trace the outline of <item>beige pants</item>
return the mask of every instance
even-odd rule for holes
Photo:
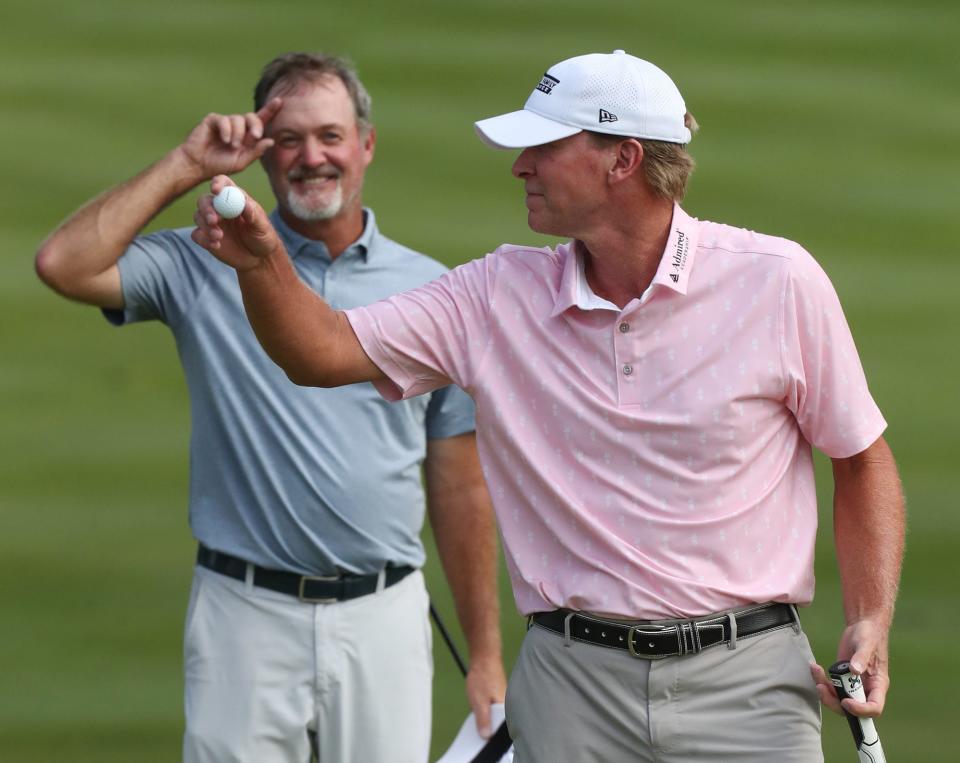
[[[508,686],[505,714],[516,749],[515,763],[757,763],[822,762],[819,700],[808,667],[813,658],[806,637],[791,627],[739,640],[734,651],[721,644],[694,655],[650,661],[633,657],[626,651],[572,641],[565,647],[563,636],[533,625],[526,635]]]
[[[424,763],[428,758],[431,717],[432,645],[428,613],[428,600],[421,573],[415,572],[386,590],[346,602],[314,605],[197,567],[185,626],[185,697],[186,727],[183,756],[186,763],[287,763],[306,763],[310,758],[309,735],[316,735],[320,763]]]

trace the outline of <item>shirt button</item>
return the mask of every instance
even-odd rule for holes
[[[628,376],[632,374],[633,372],[633,368],[631,364],[625,364],[622,369],[624,374]]]
[[[618,327],[620,332],[623,333],[627,333],[630,329],[630,324],[626,322],[621,322]]]

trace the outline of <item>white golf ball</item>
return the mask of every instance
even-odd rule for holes
[[[213,199],[213,205],[216,211],[222,218],[229,219],[233,219],[241,215],[245,206],[245,195],[237,186],[227,186],[220,191]]]

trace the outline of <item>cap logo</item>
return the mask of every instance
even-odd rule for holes
[[[599,123],[605,123],[618,121],[618,117],[614,114],[604,109],[599,109]]]
[[[559,80],[548,74],[544,74],[543,78],[536,87],[537,90],[547,95],[550,95],[553,88],[556,84],[559,84]]]

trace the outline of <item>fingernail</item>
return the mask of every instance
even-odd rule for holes
[[[851,668],[857,673],[863,673],[863,667],[859,661],[851,661],[850,664]]]

